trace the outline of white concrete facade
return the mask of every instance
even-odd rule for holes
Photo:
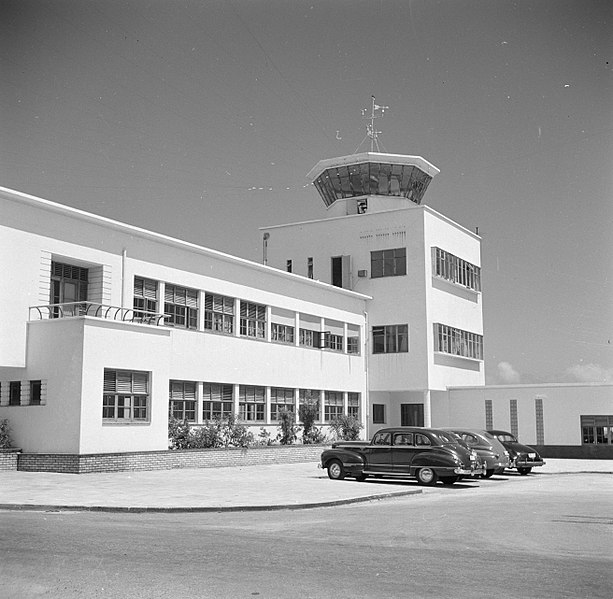
[[[0,295],[0,419],[9,418],[15,443],[27,452],[76,454],[167,449],[169,382],[188,382],[195,392],[195,423],[203,422],[203,390],[207,384],[231,386],[234,411],[244,409],[256,433],[262,426],[274,432],[278,422],[271,418],[272,389],[292,390],[296,410],[301,390],[314,390],[321,395],[321,425],[326,425],[325,408],[328,395],[342,401],[344,411],[359,400],[359,417],[366,423],[367,386],[364,349],[366,296],[328,285],[11,190],[0,188],[0,263],[4,275]],[[53,277],[58,265],[88,273],[86,296],[50,309],[55,290],[62,290],[67,298],[79,284],[72,275]],[[185,302],[176,309],[187,310],[188,300],[168,300],[168,293],[192,297],[192,325],[164,326],[165,301]],[[298,330],[301,326],[316,332],[335,330],[343,341],[342,347],[314,347],[300,344]],[[134,305],[136,281],[149,281],[155,288],[152,298],[158,318],[144,318]],[[225,317],[233,321],[229,328],[211,326],[206,306],[210,298],[226,298]],[[250,405],[255,388],[264,393],[264,408]],[[293,340],[282,339],[273,327],[277,324],[292,330]],[[120,394],[120,385],[131,384],[134,397],[126,401]],[[142,408],[139,385],[146,385],[146,407]],[[123,418],[125,401],[132,402],[129,413],[138,417]],[[116,377],[104,393],[105,376]],[[354,338],[351,353],[347,350],[347,337]],[[134,372],[128,383],[119,377]]]
[[[370,408],[369,435],[382,426],[401,423],[401,404],[423,404],[424,425],[430,425],[430,392],[451,386],[484,384],[483,358],[474,358],[436,351],[434,330],[437,323],[483,336],[481,293],[436,275],[433,264],[435,248],[439,248],[480,268],[480,238],[427,206],[411,204],[401,208],[328,218],[320,220],[261,228],[266,240],[266,263],[283,270],[290,260],[293,272],[307,276],[311,263],[313,278],[328,283],[332,283],[331,259],[342,257],[342,286],[372,297],[368,302],[368,367]],[[373,353],[372,328],[387,325],[408,325],[408,351],[393,353]],[[406,247],[406,273],[400,276],[371,276],[371,261],[373,252]],[[385,423],[372,422],[372,404],[385,405]]]

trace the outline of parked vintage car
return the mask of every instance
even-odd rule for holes
[[[485,430],[458,428],[445,429],[457,435],[461,441],[465,443],[469,449],[473,449],[485,464],[486,472],[481,476],[484,478],[489,478],[495,474],[502,474],[506,468],[510,467],[509,453],[499,440]]]
[[[476,453],[461,445],[453,435],[443,430],[419,427],[397,427],[378,430],[373,437],[370,443],[357,441],[337,442],[322,453],[320,466],[328,471],[330,479],[341,480],[347,476],[362,480],[369,476],[382,477],[414,477],[422,485],[433,485],[439,480],[444,484],[450,485],[456,482],[463,476],[480,475],[486,471]]]
[[[519,443],[517,438],[512,434],[506,431],[498,430],[488,430],[489,433],[497,438],[509,452],[510,463],[509,468],[516,468],[520,475],[526,475],[531,472],[533,467],[542,466],[546,464],[534,448]]]

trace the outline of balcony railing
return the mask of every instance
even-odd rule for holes
[[[30,320],[59,319],[59,318],[78,317],[86,316],[110,320],[160,326],[164,321],[164,314],[137,309],[117,307],[90,302],[67,302],[69,303],[52,304],[30,307]]]

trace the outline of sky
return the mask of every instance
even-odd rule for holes
[[[319,160],[369,150],[362,110],[370,107],[371,97],[388,108],[377,122],[381,151],[422,156],[442,171],[433,180],[422,202],[482,236],[485,378],[488,384],[613,381],[613,2],[605,0],[0,0],[0,185],[259,262],[262,258],[259,227],[326,217],[326,208],[306,175]]]

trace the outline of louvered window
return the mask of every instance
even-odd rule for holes
[[[134,295],[133,299],[134,317],[136,321],[145,321],[152,317],[158,310],[157,294],[158,286],[157,281],[135,276],[134,281]]]
[[[359,418],[360,393],[350,392],[348,395],[348,407],[347,412],[348,416],[352,416],[357,419]]]
[[[51,312],[51,317],[54,318],[74,316],[78,316],[84,314],[87,308],[86,302],[88,293],[88,269],[83,267],[52,261],[51,267],[50,303],[54,306]]]
[[[343,416],[343,396],[342,392],[334,391],[325,391],[324,396],[324,421],[329,422]]]
[[[245,421],[265,421],[265,388],[260,386],[247,386],[241,385],[239,388],[239,414],[241,419]]]
[[[434,351],[481,360],[483,359],[483,336],[478,334],[466,331],[435,322],[434,327]]]
[[[184,421],[196,422],[196,383],[192,381],[183,381],[171,380],[169,383],[169,414],[174,418]]]
[[[203,420],[206,421],[225,418],[233,413],[233,385],[229,384],[209,383],[205,382],[203,386]]]
[[[240,310],[240,335],[245,336],[264,339],[266,332],[266,307],[263,305],[241,301]]]
[[[205,298],[205,309],[204,328],[213,331],[225,334],[232,335],[234,330],[234,298],[213,294],[206,293]]]
[[[196,290],[169,284],[166,284],[164,295],[164,313],[165,317],[164,321],[166,325],[184,328],[196,329],[198,325],[198,293]]]
[[[272,340],[277,342],[289,344],[294,344],[294,327],[292,326],[276,323],[272,323]]]
[[[293,412],[295,411],[294,389],[290,388],[271,387],[271,420],[279,420],[279,411],[284,409]]]
[[[149,418],[149,372],[105,369],[103,385],[103,421],[110,422],[147,422]]]

